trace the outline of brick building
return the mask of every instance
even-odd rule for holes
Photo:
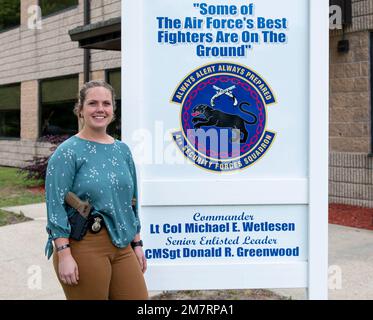
[[[373,207],[373,133],[372,80],[373,38],[373,0],[345,0],[341,1],[331,1],[331,4],[339,4],[343,10],[344,19],[343,30],[330,30],[330,132],[329,199],[331,203],[337,203]]]
[[[0,15],[0,165],[20,166],[34,155],[49,153],[48,145],[37,140],[45,134],[70,134],[78,130],[78,124],[72,113],[65,111],[72,109],[79,87],[89,79],[104,79],[113,84],[120,98],[120,16],[121,0],[72,0],[56,1],[34,0],[0,0],[0,5],[5,3],[19,3],[19,16],[4,22]],[[344,16],[343,30],[330,31],[330,202],[373,207],[373,131],[372,82],[371,78],[373,49],[373,0],[331,0],[331,4],[337,4],[342,7]],[[30,5],[39,5],[42,10],[42,29],[30,28]],[[118,124],[113,124],[112,133],[119,135]]]
[[[108,25],[120,25],[121,5],[120,0],[64,0],[56,1],[34,0],[0,0],[0,166],[21,166],[33,156],[49,153],[49,144],[38,142],[41,136],[57,134],[71,134],[78,131],[78,121],[71,111],[74,105],[79,87],[88,79],[105,79],[113,85],[120,101],[120,77],[121,55],[117,48],[109,48],[115,50],[88,50],[79,48],[79,43],[71,39],[70,32],[78,31],[84,25],[104,27]],[[34,20],[34,16],[38,21],[38,12],[33,5],[39,5],[41,9],[41,29]],[[121,135],[118,131],[119,124],[115,123],[111,127],[112,134]]]

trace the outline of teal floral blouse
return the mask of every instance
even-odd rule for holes
[[[68,206],[64,201],[66,195],[70,190],[83,200],[88,200],[103,217],[114,246],[121,248],[126,247],[140,231],[141,227],[139,219],[137,200],[134,210],[132,206],[132,199],[137,197],[137,188],[136,171],[132,156],[128,146],[124,142],[117,140],[111,144],[106,144],[85,140],[76,136],[72,136],[61,144],[55,151],[49,160],[47,169],[45,187],[46,191],[47,223],[46,229],[49,235],[45,251],[46,257],[50,258],[53,252],[52,240],[59,238],[69,238],[71,229],[68,218],[73,214],[75,209]]]

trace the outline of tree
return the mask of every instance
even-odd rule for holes
[[[47,15],[64,9],[75,5],[78,5],[78,0],[62,0],[56,1],[44,0],[40,0],[39,3],[40,6],[42,11],[42,15]]]
[[[49,135],[41,138],[41,142],[48,142],[52,144],[52,146],[49,150],[53,153],[48,156],[41,156],[43,157],[37,156],[33,157],[33,160],[26,161],[31,164],[18,170],[22,174],[26,174],[25,179],[28,180],[37,180],[35,181],[41,180],[45,181],[46,176],[46,172],[49,159],[58,146],[60,144],[64,141],[70,137],[68,135],[58,136],[53,136]]]
[[[20,0],[0,0],[0,30],[6,29],[20,24]]]

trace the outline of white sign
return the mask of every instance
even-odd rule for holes
[[[219,0],[193,1],[143,0],[139,1],[123,1],[122,24],[122,110],[124,139],[130,146],[137,163],[140,186],[140,211],[145,253],[148,260],[147,284],[150,290],[263,288],[309,288],[309,298],[327,298],[327,191],[328,141],[328,4],[321,0],[283,0],[223,1]]]

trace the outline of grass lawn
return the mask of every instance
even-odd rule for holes
[[[0,208],[10,206],[14,206],[21,205],[44,202],[44,194],[40,192],[36,193],[27,188],[42,186],[43,182],[41,181],[25,180],[24,175],[20,175],[17,168],[0,167]]]
[[[43,192],[35,192],[28,188],[39,187],[43,185],[42,181],[25,180],[23,175],[19,174],[17,168],[0,167],[0,208],[14,206],[24,205],[28,204],[44,202],[44,196]],[[0,226],[7,224],[21,222],[29,220],[23,216],[19,216],[0,209]]]
[[[0,209],[0,227],[2,226],[19,223],[28,221],[33,220],[29,218],[24,216],[25,215],[16,215],[18,214],[8,212]]]

